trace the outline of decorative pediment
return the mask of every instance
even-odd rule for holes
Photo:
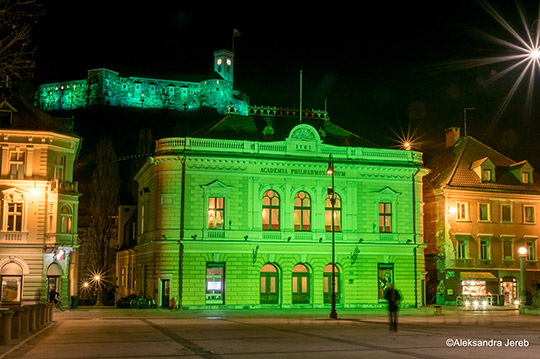
[[[231,187],[216,179],[216,180],[213,181],[205,185],[200,185],[200,187],[204,190],[205,194],[211,197],[214,196],[222,196],[227,195],[230,190]]]
[[[321,142],[320,136],[317,130],[313,127],[309,125],[305,124],[301,124],[294,127],[291,131],[288,138],[293,140],[300,141],[310,141]]]

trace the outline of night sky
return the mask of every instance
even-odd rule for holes
[[[47,2],[47,15],[38,25],[36,40],[39,47],[36,83],[81,79],[86,78],[87,69],[105,67],[119,72],[121,76],[132,76],[181,79],[181,74],[204,74],[212,72],[213,51],[224,48],[231,49],[233,28],[237,29],[243,34],[235,39],[235,86],[248,94],[252,104],[299,107],[300,69],[303,74],[303,107],[323,109],[326,103],[332,122],[385,146],[391,146],[399,133],[411,128],[425,145],[444,139],[444,127],[463,126],[463,108],[475,107],[467,113],[467,134],[476,137],[518,161],[527,159],[540,170],[538,138],[539,108],[533,108],[532,115],[523,115],[527,84],[522,84],[502,116],[496,117],[496,112],[520,72],[514,71],[490,85],[487,81],[509,64],[484,66],[448,72],[447,62],[508,54],[508,48],[482,37],[481,32],[516,43],[515,39],[476,1],[385,2],[375,5],[357,4],[289,10],[288,6],[271,2],[245,7],[232,3],[209,4],[205,9],[184,9],[181,2],[169,4],[155,0],[139,6],[129,1],[124,8],[115,2],[93,1],[82,7],[79,1],[56,0]],[[525,33],[515,2],[506,0],[491,0],[490,4],[524,37]],[[529,26],[538,16],[538,2],[530,1],[522,4]]]

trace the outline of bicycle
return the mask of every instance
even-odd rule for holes
[[[61,298],[58,298],[58,300],[55,304],[55,308],[58,309],[63,312],[64,311],[68,308],[67,307],[65,303],[63,302]]]
[[[130,301],[130,307],[133,309],[149,309],[154,307],[154,304],[152,299],[148,300],[147,299],[146,297],[142,296],[141,297],[135,298]]]

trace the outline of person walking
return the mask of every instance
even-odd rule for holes
[[[398,312],[399,302],[401,301],[401,297],[398,291],[394,288],[394,284],[390,283],[389,287],[386,291],[384,297],[388,302],[389,317],[390,323],[390,331],[397,332]]]

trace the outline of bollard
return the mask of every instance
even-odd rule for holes
[[[40,303],[39,306],[40,309],[39,314],[39,327],[41,327],[45,325],[46,310],[46,306],[44,303]]]
[[[34,332],[37,328],[37,318],[38,306],[37,304],[35,305],[31,305],[30,308],[30,313],[29,328],[29,332]]]
[[[48,315],[47,322],[52,322],[53,320],[53,315],[55,306],[54,303],[47,303],[48,307],[48,311],[47,309]]]
[[[23,309],[20,307],[16,307],[11,309],[14,313],[12,318],[11,329],[11,337],[12,339],[16,339],[20,338],[21,334],[21,325]]]
[[[437,316],[443,315],[442,314],[442,306],[438,305],[435,305],[434,307],[435,309],[435,313],[433,313]]]
[[[10,345],[11,343],[11,335],[12,319],[14,312],[10,310],[6,310],[8,311],[2,311],[1,314],[1,327],[3,328],[2,332],[2,336],[0,338],[0,344],[3,345]]]
[[[22,309],[23,309],[21,321],[21,335],[24,335],[29,333],[30,323],[30,312],[31,310],[30,306],[23,306]]]

